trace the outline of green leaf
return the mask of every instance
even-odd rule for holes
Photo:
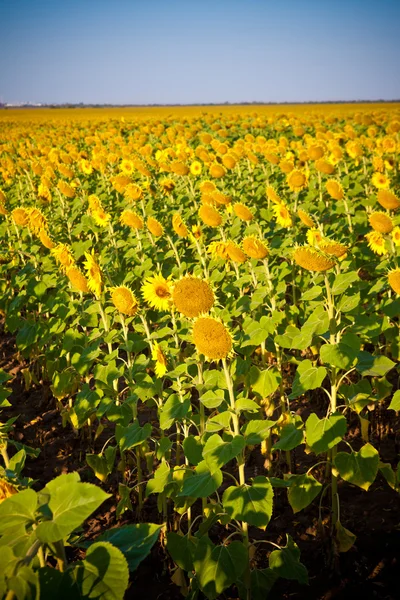
[[[168,483],[172,481],[172,477],[171,470],[167,462],[162,462],[157,469],[154,474],[154,478],[149,480],[146,487],[146,497],[153,493],[159,493],[163,492],[165,487]]]
[[[354,534],[347,529],[338,521],[337,521],[335,525],[336,533],[336,537],[337,547],[339,551],[343,553],[346,552],[352,548],[357,538]]]
[[[277,369],[267,369],[262,371],[253,365],[250,369],[248,381],[253,391],[258,394],[263,398],[272,395],[276,391],[280,384],[281,376]]]
[[[201,461],[196,467],[193,475],[188,477],[184,480],[182,490],[178,494],[178,496],[188,496],[194,498],[204,498],[212,495],[220,486],[223,480],[223,473],[218,469],[212,474],[205,461]]]
[[[388,408],[392,410],[399,411],[400,409],[400,390],[399,390],[397,391],[396,391],[392,398],[392,399]]]
[[[356,370],[364,376],[375,376],[382,377],[395,366],[395,363],[385,356],[374,356],[369,353],[365,351],[361,351],[358,355],[358,362],[356,366]]]
[[[172,532],[167,534],[167,542],[166,547],[175,563],[183,570],[189,572],[194,569],[193,564],[192,555],[194,554],[195,546],[194,542],[186,535],[185,536]]]
[[[321,286],[316,285],[310,288],[303,293],[301,297],[301,301],[310,301],[315,299],[321,295],[323,290],[322,290]]]
[[[313,335],[323,335],[329,328],[329,318],[324,306],[320,303],[315,309],[305,322],[302,327],[302,332],[308,332]]]
[[[200,401],[206,408],[210,409],[217,408],[224,400],[224,390],[209,390],[200,396]]]
[[[269,569],[253,569],[251,572],[251,596],[252,600],[266,600],[266,599],[274,584],[278,577],[272,570],[268,568]]]
[[[125,428],[117,423],[115,434],[116,440],[120,447],[121,453],[141,444],[150,437],[152,429],[151,423],[147,423],[141,428],[137,419],[134,423]]]
[[[160,425],[161,429],[165,430],[170,428],[175,421],[178,421],[186,417],[191,407],[190,398],[188,398],[183,401],[182,402],[178,394],[172,394],[165,403],[160,411]]]
[[[123,600],[129,581],[129,573],[127,561],[121,551],[110,543],[106,542],[97,542],[90,546],[87,552],[85,560],[80,563],[76,568],[76,581],[80,585],[82,593],[85,598],[100,598],[103,600]]]
[[[238,398],[235,403],[235,411],[238,415],[242,412],[257,413],[260,411],[260,406],[253,400],[251,400],[247,398],[241,397],[243,398]]]
[[[100,542],[109,542],[123,553],[127,561],[130,572],[134,572],[145,557],[149,554],[151,549],[156,542],[163,525],[148,523],[141,523],[137,524],[127,525],[121,527],[109,529],[95,539],[95,543]]]
[[[207,419],[206,426],[206,432],[216,432],[222,429],[229,429],[232,416],[232,414],[230,411],[225,411],[218,414],[211,418]]]
[[[295,423],[289,423],[282,428],[279,441],[274,444],[273,450],[278,450],[289,451],[295,448],[300,445],[303,441],[303,423],[301,417],[296,419]]]
[[[27,489],[7,498],[0,503],[0,533],[1,533],[12,527],[19,525],[27,525],[35,521],[35,515],[38,502],[37,493],[31,489]]]
[[[341,342],[337,344],[326,344],[321,347],[320,352],[320,356],[322,361],[330,366],[345,370],[348,370],[352,365],[357,356],[358,352],[349,346]]]
[[[199,436],[187,436],[183,442],[183,447],[185,456],[189,461],[189,463],[196,466],[201,462],[203,458],[202,456],[203,446]]]
[[[322,486],[312,475],[305,474],[301,475],[294,475],[290,476],[290,486],[288,490],[288,499],[289,503],[292,508],[294,513],[296,513],[307,507],[320,493]]]
[[[371,444],[367,443],[361,448],[359,452],[341,452],[337,454],[334,460],[334,464],[340,476],[345,480],[367,491],[376,478],[379,466],[379,453]]]
[[[342,415],[337,413],[332,415],[328,418],[319,419],[315,413],[312,413],[308,418],[306,422],[306,436],[307,444],[315,454],[319,454],[332,448],[341,441],[346,432],[347,426],[346,418]]]
[[[306,391],[316,389],[320,387],[327,373],[325,367],[314,367],[309,359],[305,359],[298,366],[293,384],[292,392],[289,396],[290,399],[294,399],[301,395]]]
[[[222,501],[224,508],[231,518],[241,521],[260,528],[265,528],[271,519],[273,507],[273,489],[268,479],[262,475],[254,478],[251,485],[244,484],[239,486],[233,486],[226,489],[223,495]]]
[[[27,566],[20,566],[16,574],[8,579],[8,588],[13,591],[17,599],[18,600],[40,600],[40,596],[39,579],[38,574],[33,571],[31,567]]]
[[[332,295],[338,295],[344,293],[349,287],[353,283],[359,279],[358,274],[353,271],[349,272],[336,275],[332,288]]]
[[[74,480],[66,475],[61,475],[47,485],[43,493],[51,492],[48,506],[52,514],[52,521],[42,521],[37,527],[36,532],[38,539],[45,543],[51,543],[64,539],[85,521],[110,495],[106,493],[95,485]],[[56,487],[53,482],[57,482]]]
[[[204,447],[202,455],[209,469],[212,474],[238,455],[241,452],[245,445],[245,438],[239,435],[233,437],[231,441],[225,441],[217,434],[213,434],[207,441]]]
[[[262,419],[263,420],[252,420],[242,427],[242,432],[245,438],[246,445],[255,445],[259,444],[269,436],[271,427],[275,426],[275,421]]]
[[[269,559],[269,568],[279,577],[291,580],[296,580],[302,584],[308,584],[308,575],[306,567],[299,561],[300,557],[300,550],[291,537],[292,536],[287,535],[287,545],[279,550],[276,550],[271,553]]]
[[[263,326],[263,323],[259,322],[253,319],[244,329],[244,333],[245,335],[244,340],[241,344],[241,347],[254,346],[258,346],[265,341],[268,336],[270,332],[268,326]]]
[[[235,541],[226,546],[214,546],[204,535],[198,542],[194,558],[194,566],[200,588],[209,600],[216,600],[222,593],[227,588],[238,580],[244,571],[248,562],[247,550],[241,542]]]

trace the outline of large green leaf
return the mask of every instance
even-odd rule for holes
[[[146,488],[146,497],[153,493],[161,493],[164,489],[167,484],[172,481],[171,469],[167,462],[162,462],[154,473],[154,477],[148,481]]]
[[[211,473],[212,474],[238,455],[241,452],[245,445],[245,438],[239,435],[235,436],[229,441],[224,441],[219,434],[213,434],[207,441],[203,450],[203,457]]]
[[[268,479],[263,476],[257,476],[253,481],[251,485],[244,484],[239,486],[233,486],[226,489],[223,495],[222,501],[224,508],[231,518],[262,528],[267,526],[271,518],[273,506],[273,489]]]
[[[247,550],[241,542],[235,541],[226,546],[214,546],[204,535],[198,542],[194,558],[194,566],[198,582],[201,590],[209,600],[214,600],[218,598],[223,591],[238,580],[244,571],[248,562]]]
[[[395,366],[395,363],[385,356],[384,355],[378,356],[372,355],[366,351],[361,351],[358,355],[358,362],[356,366],[357,371],[364,376],[373,376],[382,377]]]
[[[339,369],[348,370],[352,365],[357,357],[358,351],[341,342],[337,344],[326,344],[321,347],[320,356],[322,361],[332,367],[335,367]]]
[[[303,429],[304,425],[300,416],[296,415],[293,422],[288,424],[283,427],[280,433],[280,437],[279,441],[274,444],[273,450],[278,450],[289,451],[295,448],[300,445],[303,441],[303,435],[304,437]]]
[[[50,491],[50,497],[48,506],[52,514],[52,519],[48,521],[44,521],[39,524],[36,530],[37,537],[43,542],[50,543],[65,539],[72,531],[81,525],[110,495],[105,492],[95,485],[74,480],[66,475],[57,478],[48,484],[43,492]],[[54,486],[55,480],[58,480],[58,485]]]
[[[152,427],[150,423],[146,423],[142,428],[137,419],[135,422],[125,427],[121,425],[117,424],[115,434],[116,440],[120,447],[121,452],[123,452],[143,443],[143,442],[151,436]]]
[[[175,563],[183,570],[189,572],[193,570],[193,562],[192,558],[195,548],[195,544],[188,535],[180,535],[174,532],[167,533],[167,549]]]
[[[271,395],[278,389],[281,378],[280,373],[275,369],[271,369],[259,370],[257,366],[252,366],[250,369],[248,381],[253,391],[258,394],[263,398]]]
[[[321,490],[322,486],[312,475],[304,474],[302,475],[291,475],[290,480],[290,486],[288,489],[288,500],[295,514],[305,508],[317,497]]]
[[[108,542],[119,549],[123,554],[128,563],[129,571],[134,572],[142,561],[149,553],[151,549],[157,540],[162,527],[162,525],[147,523],[140,523],[138,524],[126,525],[121,527],[110,529],[105,532],[95,539],[95,543],[102,542]]]
[[[213,494],[220,486],[223,480],[223,473],[218,468],[212,474],[204,460],[197,465],[193,476],[188,477],[184,480],[182,490],[178,494],[178,496],[188,496],[194,498],[204,498]]]
[[[38,502],[37,493],[31,489],[27,489],[5,499],[4,501],[0,503],[0,533],[4,532],[8,529],[19,525],[33,523],[35,520],[35,514]]]
[[[302,584],[308,584],[308,575],[306,567],[300,562],[300,550],[291,537],[292,536],[287,535],[287,545],[279,550],[276,550],[271,553],[269,559],[269,567],[277,576],[291,580],[296,580]]]
[[[75,567],[75,579],[79,586],[84,597],[89,599],[114,600],[123,600],[129,581],[129,573],[127,561],[121,551],[110,543],[106,542],[97,542],[90,546],[87,552],[85,560]]]
[[[316,389],[320,387],[327,373],[325,367],[314,367],[312,363],[309,359],[305,359],[298,366],[292,388],[292,392],[289,397],[290,399],[294,399],[301,395],[306,391]]]
[[[178,394],[172,394],[163,406],[160,412],[160,426],[162,430],[169,429],[176,420],[182,420],[188,413],[191,407],[190,398],[188,398],[183,401],[182,402]]]
[[[246,445],[255,445],[259,444],[269,436],[271,428],[275,425],[275,421],[262,419],[250,420],[246,425],[242,427],[242,432],[245,438]]]
[[[367,491],[376,478],[379,466],[379,453],[371,444],[367,443],[361,448],[359,452],[341,452],[337,454],[334,460],[334,464],[340,476],[345,480]]]
[[[357,272],[351,270],[350,272],[338,274],[335,278],[332,288],[332,294],[337,295],[344,293],[348,288],[353,283],[359,279]]]
[[[270,591],[278,577],[274,571],[268,568],[266,569],[253,569],[251,572],[251,596],[252,600],[266,600]]]
[[[345,434],[347,427],[347,423],[346,419],[343,415],[336,413],[327,418],[319,419],[315,413],[312,413],[308,418],[306,422],[306,436],[307,444],[315,454],[319,454],[332,448],[340,442]]]
[[[392,410],[399,411],[400,411],[400,390],[399,390],[397,391],[396,391],[392,398],[392,399],[388,408]]]

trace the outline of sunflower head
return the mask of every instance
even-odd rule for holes
[[[38,236],[41,242],[46,248],[50,249],[50,250],[54,248],[54,244],[50,237],[45,229],[40,229],[38,233]]]
[[[245,253],[243,251],[236,243],[231,240],[230,239],[227,243],[226,247],[226,251],[229,257],[233,262],[242,264],[243,263],[247,261],[247,257]]]
[[[59,180],[57,186],[58,190],[65,196],[68,198],[72,198],[71,199],[75,197],[75,191],[73,187],[70,184],[63,180]]]
[[[348,248],[344,245],[334,241],[330,240],[322,239],[318,244],[319,249],[325,254],[335,256],[338,258],[344,257],[348,251]]]
[[[311,271],[324,272],[334,267],[335,261],[314,248],[309,246],[303,246],[295,248],[293,255],[293,259],[298,265],[306,270]]]
[[[340,183],[334,179],[331,179],[326,182],[326,189],[330,197],[336,200],[342,200],[344,196],[343,188],[342,187]]]
[[[186,316],[191,318],[198,317],[200,314],[209,312],[214,303],[214,294],[212,289],[208,282],[199,278],[188,275],[179,280],[174,286],[172,298],[175,307],[177,311]]]
[[[307,186],[308,183],[306,174],[302,171],[298,169],[293,169],[287,176],[287,183],[290,189],[294,192],[298,192]]]
[[[126,286],[123,285],[111,288],[110,289],[112,302],[119,312],[126,315],[131,316],[135,315],[137,313],[139,305],[137,300],[135,296],[131,290]]]
[[[162,236],[164,231],[163,227],[159,221],[153,217],[148,217],[147,222],[147,227],[151,234],[152,234],[156,237],[160,237]]]
[[[374,253],[380,255],[384,255],[388,253],[386,245],[385,239],[381,233],[376,231],[372,231],[365,235],[369,246]]]
[[[0,503],[11,496],[18,493],[19,490],[12,484],[4,478],[2,476],[0,479]]]
[[[376,211],[370,214],[369,218],[369,222],[374,231],[384,234],[390,233],[393,229],[393,223],[391,218],[385,213]]]
[[[216,162],[211,165],[209,169],[209,173],[211,177],[216,178],[221,178],[225,176],[226,172],[225,168],[221,165]]]
[[[267,198],[276,204],[282,204],[282,202],[274,188],[271,186],[267,186],[266,190],[266,194]]]
[[[86,278],[76,266],[72,265],[66,269],[66,274],[73,288],[80,292],[85,293],[89,292],[88,282]]]
[[[248,236],[243,239],[242,246],[243,250],[248,257],[256,259],[261,260],[267,257],[269,253],[269,251],[265,243],[257,238],[253,236]]]
[[[292,219],[289,211],[285,204],[275,204],[272,208],[276,218],[277,222],[280,226],[284,228],[288,228],[292,227]]]
[[[380,189],[377,194],[377,199],[379,203],[385,208],[391,210],[397,210],[400,206],[400,201],[394,193],[388,190],[384,189]]]
[[[200,208],[198,213],[203,223],[211,227],[219,227],[222,223],[222,217],[216,208],[210,205],[204,204]]]
[[[192,162],[190,166],[190,170],[191,174],[195,176],[199,176],[200,175],[202,170],[202,166],[200,162],[195,160],[195,161]]]
[[[58,243],[51,251],[57,263],[61,265],[65,269],[73,265],[74,263],[74,259],[72,255],[71,249],[66,245],[62,243]]]
[[[224,260],[228,260],[229,259],[229,255],[227,249],[228,243],[224,241],[214,241],[209,244],[207,251],[211,254],[213,258],[220,258]]]
[[[154,371],[157,377],[159,378],[163,377],[167,370],[167,362],[166,357],[163,351],[158,343],[154,341],[152,349],[152,358],[156,363]]]
[[[400,295],[400,268],[395,268],[397,269],[391,270],[388,274],[388,280],[389,284],[391,287],[396,293],[396,294]]]
[[[371,183],[378,189],[388,189],[390,185],[390,179],[383,173],[377,172],[372,175]]]
[[[15,224],[21,226],[25,226],[28,224],[29,218],[28,212],[22,207],[18,207],[14,209],[13,210],[11,214],[13,220]]]
[[[224,359],[231,355],[232,351],[232,338],[230,333],[223,323],[215,318],[204,316],[200,316],[195,322],[193,327],[192,336],[193,341],[199,354],[203,354],[207,360],[217,360]]]
[[[250,221],[252,220],[254,216],[252,212],[242,203],[238,202],[236,202],[233,206],[233,210],[235,213],[237,217],[244,221]]]
[[[152,307],[158,310],[162,310],[164,311],[169,310],[172,300],[172,287],[170,281],[165,279],[162,275],[157,275],[152,277],[147,278],[141,289],[141,292],[145,301]]]
[[[124,195],[129,201],[133,202],[141,199],[143,195],[143,191],[141,187],[138,185],[134,183],[129,183],[125,186],[124,191]]]
[[[98,298],[100,297],[102,289],[103,278],[101,270],[97,262],[93,252],[91,253],[85,253],[86,260],[84,264],[86,270],[89,290]]]
[[[186,226],[183,221],[181,216],[179,213],[175,213],[172,218],[172,225],[175,232],[180,237],[184,238],[188,237],[189,232]]]
[[[302,209],[298,209],[297,214],[301,221],[306,227],[310,228],[314,228],[315,226],[313,219],[304,211]]]
[[[121,213],[120,220],[121,223],[133,229],[138,230],[143,229],[144,223],[142,217],[132,210],[126,209]]]

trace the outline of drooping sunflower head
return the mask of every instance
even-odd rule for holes
[[[265,243],[257,238],[253,236],[248,236],[243,239],[242,246],[245,253],[248,257],[256,259],[261,260],[267,257],[269,253],[269,251]]]
[[[62,243],[58,243],[51,251],[57,263],[61,265],[65,269],[73,265],[74,263],[74,259],[70,248],[66,245]]]
[[[213,163],[210,167],[209,169],[209,173],[211,177],[216,178],[221,178],[225,176],[226,172],[225,168],[221,165],[217,163]]]
[[[152,358],[156,363],[154,371],[157,377],[159,378],[163,377],[167,370],[167,360],[165,355],[159,344],[154,341],[152,349]]]
[[[28,213],[25,208],[21,207],[14,208],[11,214],[13,220],[15,224],[21,226],[25,226],[28,224],[29,218]]]
[[[380,189],[377,194],[377,199],[379,203],[385,208],[391,210],[397,210],[400,206],[400,201],[394,193],[388,190],[384,189]]]
[[[128,183],[125,187],[124,191],[124,195],[129,201],[133,202],[141,199],[143,195],[143,189],[138,185],[134,183]]]
[[[192,318],[199,316],[200,314],[209,312],[213,305],[215,300],[213,290],[208,282],[199,278],[188,275],[180,279],[174,286],[172,298],[175,307],[177,311],[186,316]]]
[[[172,286],[170,281],[166,279],[161,274],[147,278],[141,288],[141,292],[144,299],[150,306],[158,310],[162,310],[164,311],[169,310],[172,300]]]
[[[370,214],[369,218],[369,222],[374,231],[385,234],[390,233],[393,229],[394,226],[391,218],[385,213],[376,211]]]
[[[213,192],[217,189],[215,183],[209,180],[205,180],[201,182],[199,186],[201,194],[202,193],[207,193],[209,194]]]
[[[306,227],[310,228],[314,228],[315,226],[313,219],[304,211],[302,209],[298,209],[297,214],[301,221]]]
[[[139,304],[137,299],[130,288],[126,286],[122,285],[116,287],[110,288],[111,295],[111,299],[113,303],[117,310],[123,314],[128,316],[132,316],[136,314],[139,308]]]
[[[289,211],[285,204],[275,204],[272,208],[276,218],[277,222],[280,226],[284,228],[288,228],[292,227],[292,219]]]
[[[185,224],[182,219],[181,215],[179,213],[175,213],[172,218],[172,225],[175,232],[180,237],[184,238],[188,237],[189,233],[187,228]]]
[[[385,239],[381,233],[376,231],[372,231],[365,235],[368,242],[368,245],[374,253],[380,255],[384,255],[388,253],[388,249],[386,248],[386,244]]]
[[[329,161],[324,159],[320,159],[315,162],[315,167],[318,172],[328,175],[332,175],[334,172],[335,168],[333,164]]]
[[[277,204],[282,204],[282,202],[277,193],[273,187],[269,185],[266,189],[266,196],[273,202]]]
[[[231,240],[230,239],[227,243],[226,247],[226,251],[229,257],[233,262],[242,264],[243,263],[247,261],[247,257],[246,255],[240,247],[236,243]]]
[[[400,268],[395,268],[397,269],[391,270],[388,274],[388,280],[389,284],[391,287],[396,293],[396,294],[400,295]]]
[[[308,183],[306,174],[302,171],[298,169],[293,169],[287,176],[287,183],[290,189],[294,192],[298,192],[305,188]]]
[[[156,237],[160,237],[162,236],[164,231],[163,227],[159,221],[153,217],[148,217],[147,222],[147,227],[151,234],[152,234]]]
[[[349,249],[344,245],[339,243],[332,240],[322,239],[318,244],[319,249],[325,254],[335,256],[339,258],[345,257]]]
[[[311,246],[317,246],[321,243],[323,239],[323,235],[322,234],[318,229],[314,228],[310,228],[307,232],[306,236],[308,244]]]
[[[74,289],[80,292],[85,293],[89,292],[88,280],[86,278],[81,272],[77,266],[73,265],[66,269],[66,274],[71,284]]]
[[[230,204],[231,200],[231,198],[218,190],[214,190],[216,191],[210,193],[210,195],[212,199],[217,205],[221,205],[226,206]]]
[[[293,259],[299,266],[309,271],[323,272],[333,268],[336,262],[316,249],[309,246],[300,246],[295,249],[293,253]]]
[[[199,208],[199,216],[204,223],[205,224],[211,227],[219,227],[222,223],[222,217],[216,208],[210,205],[204,204]]]
[[[214,318],[205,316],[202,316],[197,318],[194,324],[192,334],[192,338],[198,352],[206,357],[209,361],[224,359],[231,355],[232,351],[232,338],[230,333],[222,322]]]
[[[334,179],[331,179],[326,182],[326,189],[331,198],[332,198],[336,200],[342,200],[344,196],[344,192],[340,182]]]
[[[98,298],[100,297],[102,289],[103,278],[101,270],[95,257],[93,252],[91,253],[85,253],[86,260],[84,264],[86,270],[88,282],[88,287],[91,292]]]
[[[142,217],[132,210],[126,209],[121,213],[120,220],[121,223],[133,229],[138,230],[143,229],[144,223]]]
[[[237,217],[244,221],[250,221],[252,220],[254,216],[252,212],[242,203],[238,202],[236,202],[233,206],[233,210],[235,213]]]
[[[70,184],[63,180],[59,180],[57,186],[58,190],[65,196],[68,198],[72,198],[71,199],[75,197],[75,191],[73,187]]]
[[[54,248],[54,242],[53,242],[45,229],[40,229],[38,233],[38,236],[43,246],[51,250],[52,249]]]

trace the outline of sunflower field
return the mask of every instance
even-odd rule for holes
[[[319,571],[325,580],[339,581],[346,564],[353,564],[365,532],[397,527],[399,510],[400,312],[400,106],[355,105],[142,109],[1,111],[0,116],[0,289],[1,333],[0,452],[0,597],[7,600],[87,598],[118,599],[134,597],[209,599],[317,598],[309,588]],[[139,573],[148,565],[147,579],[161,577],[162,589],[144,588]],[[372,586],[380,572],[358,571]]]

